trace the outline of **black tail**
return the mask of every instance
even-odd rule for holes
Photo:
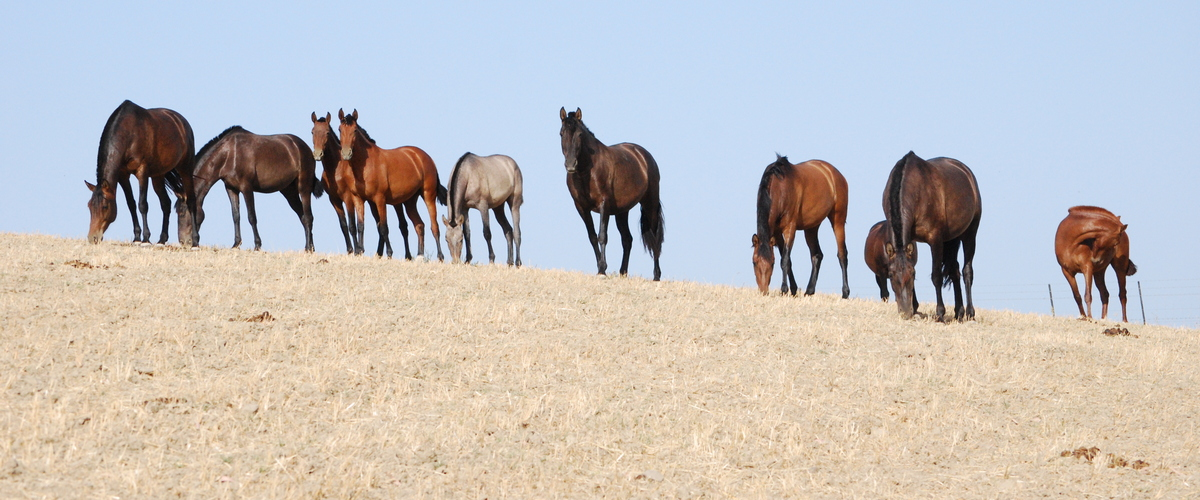
[[[171,188],[174,193],[182,193],[184,189],[182,179],[178,172],[173,169],[165,174],[164,179],[167,185]]]
[[[1135,274],[1138,270],[1137,266],[1132,262],[1134,261],[1129,260],[1128,263],[1128,269],[1126,273],[1126,276],[1131,276]]]
[[[325,189],[323,179],[319,178],[315,178],[313,184],[312,195],[319,198],[323,196]]]
[[[656,258],[660,256],[664,235],[665,224],[661,201],[658,196],[657,185],[651,186],[652,191],[647,193],[647,197],[641,201],[641,215],[640,222],[643,246]]]
[[[437,202],[444,206],[447,205],[447,189],[439,181],[438,183],[436,195]]]

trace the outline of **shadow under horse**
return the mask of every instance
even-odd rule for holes
[[[626,276],[632,243],[632,235],[629,229],[628,213],[636,205],[641,204],[640,222],[643,245],[651,253],[654,265],[653,278],[656,282],[662,277],[659,262],[664,235],[664,222],[659,190],[659,172],[656,162],[646,149],[634,143],[623,143],[607,146],[600,142],[583,123],[580,109],[570,113],[560,107],[560,136],[567,174],[567,185],[578,212],[584,222],[597,260],[598,274],[604,275],[607,269],[605,251],[609,218],[614,215],[621,235],[623,252],[620,274]],[[599,232],[595,227],[590,212],[599,213]]]
[[[911,318],[914,313],[916,242],[926,242],[930,249],[932,264],[932,279],[937,297],[936,320],[945,321],[945,309],[941,289],[952,284],[955,298],[955,319],[961,321],[973,319],[975,314],[971,294],[976,237],[982,212],[980,194],[974,173],[960,161],[942,157],[924,160],[911,151],[896,163],[889,176],[883,195],[883,207],[893,241],[884,245],[897,305],[902,318]],[[963,251],[963,263],[960,271],[957,255],[960,245]],[[964,309],[962,299],[963,285],[965,285],[966,303]]]

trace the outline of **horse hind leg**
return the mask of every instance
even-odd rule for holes
[[[810,279],[806,287],[805,294],[806,296],[814,294],[819,272],[820,266],[823,259],[823,253],[820,248],[818,236],[818,227],[808,229],[804,230],[805,239],[810,252],[810,258],[812,265]]]
[[[1114,258],[1113,268],[1116,274],[1118,283],[1118,296],[1121,303],[1122,311],[1122,322],[1128,322],[1126,310],[1127,301],[1126,284],[1126,280],[1128,272],[1128,259],[1126,258],[1120,263]]]
[[[956,239],[944,243],[943,262],[943,282],[948,281],[953,287],[955,303],[955,319],[958,321],[964,321],[965,309],[963,302],[961,283],[960,265],[957,258],[961,241]]]
[[[513,229],[506,217],[503,209],[505,204],[501,204],[493,209],[495,215],[498,223],[501,227],[506,240],[507,248],[507,265],[511,266],[514,265],[514,234]]]
[[[281,191],[289,205],[299,218],[304,229],[306,242],[305,251],[310,253],[315,250],[313,243],[312,232],[312,221],[311,210],[304,201],[301,194],[295,189],[289,188]]]
[[[623,253],[620,271],[620,275],[627,275],[628,269],[628,264],[630,257],[633,240],[629,227],[628,220],[629,211],[616,213],[616,220],[619,233],[620,233]]]
[[[375,201],[368,201],[372,214],[376,221],[377,229],[379,236],[379,241],[377,245],[377,257],[382,257],[386,248],[389,260],[393,254],[388,234],[389,230],[386,223],[387,214],[386,209],[386,205]]]
[[[411,220],[413,229],[417,239],[417,256],[425,259],[424,242],[424,237],[425,224],[420,215],[417,205],[417,199],[415,196],[405,203],[406,212]]]
[[[409,234],[408,225],[403,212],[403,204],[394,204],[393,208],[398,219],[398,227],[402,236],[404,246],[405,260],[412,261],[412,255],[410,251],[409,240]]]
[[[837,254],[839,263],[842,273],[843,282],[842,291],[842,299],[848,299],[850,292],[848,281],[848,252],[845,241],[845,225],[846,213],[843,211],[830,216],[829,220],[833,229],[837,246]]]
[[[1094,271],[1093,278],[1099,293],[1102,305],[1102,311],[1101,318],[1106,319],[1110,295],[1105,282],[1105,273],[1107,269],[1107,266],[1102,266]]]
[[[513,218],[512,225],[513,223],[513,242],[515,253],[515,266],[519,268],[522,264],[520,252],[521,244],[520,217],[520,211],[521,199],[517,197],[516,201],[512,201],[509,203]]]
[[[261,249],[261,240],[259,232],[257,228],[257,221],[254,197],[254,192],[250,189],[246,189],[242,194],[245,199],[247,210],[247,218],[251,226],[254,239],[254,250],[257,251]]]
[[[162,245],[167,243],[168,239],[169,224],[171,212],[171,201],[165,185],[165,179],[162,177],[152,179],[153,188],[160,201],[160,206],[163,216],[162,229],[159,240],[156,244]]]
[[[973,263],[976,247],[976,237],[978,229],[979,219],[977,218],[960,239],[962,244],[963,252],[962,276],[966,300],[966,308],[964,320],[968,321],[975,319],[975,311],[973,305],[972,288],[973,290]]]
[[[424,198],[426,203],[428,212],[431,219],[430,228],[437,252],[438,261],[444,261],[444,256],[440,242],[440,229],[437,216],[436,201],[436,189],[431,188],[426,190],[422,197]],[[418,231],[419,238],[418,239],[420,245],[423,242],[424,226],[422,225]],[[414,220],[414,228],[417,224]]]

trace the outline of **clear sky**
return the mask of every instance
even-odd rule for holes
[[[525,180],[523,260],[527,266],[595,271],[594,258],[566,188],[559,136],[558,108],[583,108],[585,124],[605,143],[636,142],[651,151],[661,168],[665,217],[664,278],[754,287],[750,247],[757,183],[777,151],[796,162],[813,158],[829,161],[847,177],[851,191],[848,236],[852,296],[875,298],[879,293],[861,255],[867,228],[882,218],[881,195],[888,171],[907,152],[957,158],[975,170],[984,205],[976,264],[976,307],[1049,313],[1046,284],[1053,285],[1058,315],[1073,314],[1074,305],[1053,254],[1054,230],[1072,204],[1108,207],[1128,224],[1138,274],[1131,279],[1131,319],[1140,320],[1136,282],[1142,282],[1150,322],[1200,326],[1200,271],[1196,265],[1200,146],[1200,3],[1030,2],[865,3],[823,2],[558,3],[501,5],[497,2],[267,3],[92,3],[19,2],[6,6],[0,29],[0,98],[11,123],[0,144],[7,157],[0,193],[0,231],[41,233],[83,238],[88,224],[84,180],[94,181],[97,141],[108,116],[122,100],[177,110],[191,122],[199,146],[232,124],[263,134],[293,133],[311,142],[309,113],[358,109],[361,123],[383,147],[420,146],[434,158],[444,181],[462,152],[510,154],[521,166]],[[265,250],[299,250],[304,246],[301,225],[280,195],[259,195],[259,221]],[[218,186],[207,202],[202,244],[228,246],[233,240],[227,200]],[[317,251],[342,252],[345,247],[329,202],[314,200]],[[832,235],[827,225],[820,234],[826,256],[818,289],[832,294],[841,290]],[[130,220],[123,203],[105,239],[130,240]],[[635,232],[631,273],[648,277],[652,265]],[[917,297],[932,300],[927,248],[922,245]],[[808,252],[800,240],[793,254],[801,286],[808,276]],[[608,262],[620,265],[619,234],[611,227]],[[476,223],[476,254],[487,255]],[[366,232],[368,249],[376,242],[373,223]]]

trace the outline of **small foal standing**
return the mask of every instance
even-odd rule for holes
[[[464,240],[466,245],[465,263],[472,261],[468,210],[473,208],[479,211],[483,225],[483,234],[488,246],[490,263],[494,263],[495,257],[492,244],[488,210],[493,210],[506,238],[508,252],[507,265],[514,265],[514,242],[515,246],[515,265],[520,268],[520,207],[523,202],[522,189],[522,174],[516,162],[510,157],[503,155],[478,156],[469,152],[461,156],[452,171],[448,188],[448,206],[449,218],[443,215],[443,222],[446,226],[446,242],[453,263],[459,262]],[[505,215],[503,208],[508,203],[513,219],[511,226]]]
[[[833,229],[838,249],[838,257],[843,277],[842,298],[849,297],[848,274],[848,256],[845,240],[845,227],[848,203],[848,185],[841,173],[829,163],[819,160],[812,160],[798,164],[791,164],[786,157],[777,155],[777,160],[766,168],[759,186],[757,205],[757,232],[752,237],[753,253],[752,260],[758,286],[763,294],[768,293],[774,265],[774,246],[779,250],[783,293],[790,293],[795,296],[798,288],[792,269],[791,252],[797,230],[803,230],[812,261],[812,271],[804,295],[814,295],[820,265],[823,258],[818,239],[818,230],[822,221],[828,219]]]
[[[1121,222],[1120,218],[1104,208],[1090,206],[1070,207],[1068,215],[1060,224],[1056,233],[1055,245],[1056,257],[1069,284],[1082,318],[1091,318],[1092,288],[1093,278],[1100,293],[1102,305],[1102,319],[1106,318],[1109,298],[1104,276],[1110,263],[1117,276],[1123,321],[1128,322],[1126,310],[1127,299],[1126,288],[1126,277],[1137,273],[1137,266],[1129,259],[1129,238],[1126,232],[1128,225]],[[1079,272],[1085,275],[1085,296],[1087,307],[1085,312],[1075,277]]]

